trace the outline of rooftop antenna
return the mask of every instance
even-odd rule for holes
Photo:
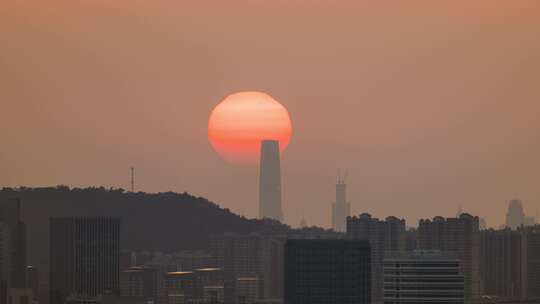
[[[130,168],[131,172],[131,192],[134,192],[134,167],[132,167]]]

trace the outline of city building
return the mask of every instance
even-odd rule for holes
[[[136,297],[141,298],[147,301],[152,301],[157,303],[158,299],[158,271],[155,269],[143,267],[130,267],[120,273],[120,297]]]
[[[338,177],[338,181],[336,185],[336,197],[335,202],[332,203],[332,226],[335,231],[342,232],[346,232],[346,220],[350,215],[350,204],[347,200],[347,186],[344,180],[340,177]]]
[[[512,301],[540,298],[540,226],[532,227],[521,227],[516,230],[512,230],[509,228],[498,230],[489,229],[481,232],[480,258],[480,269],[482,288],[484,295]]]
[[[176,294],[172,293],[167,295],[167,303],[170,304],[186,304],[189,302],[184,298],[186,298],[184,294]]]
[[[522,299],[524,295],[523,285],[525,272],[522,266],[522,261],[524,257],[522,247],[522,236],[520,232],[508,228],[500,230],[485,230],[480,232],[480,270],[482,291],[483,295],[500,297],[506,299]]]
[[[166,294],[170,304],[171,302],[175,303],[179,303],[180,301],[187,302],[187,301],[195,298],[195,276],[194,272],[190,271],[176,271],[167,273],[165,281]]]
[[[522,267],[526,271],[526,275],[524,285],[525,295],[524,293],[524,298],[529,299],[540,299],[540,225],[536,225],[532,227],[525,227],[520,230],[524,239],[522,241],[524,260]]]
[[[461,268],[465,281],[465,303],[471,303],[480,297],[480,283],[479,262],[480,246],[479,223],[479,218],[464,213],[458,218],[450,218],[436,217],[432,220],[426,219],[421,219],[419,223],[417,239],[418,243],[418,249],[425,250],[439,250],[446,254],[451,254],[461,261]]]
[[[259,218],[269,218],[279,221],[283,221],[281,189],[281,179],[280,158],[279,141],[275,140],[263,140],[261,143],[260,170],[259,189]]]
[[[537,221],[536,223],[536,217],[530,216],[525,216],[524,219],[523,225],[526,226],[532,226],[536,225]]]
[[[137,266],[137,257],[136,252],[125,250],[121,250],[120,255],[120,270],[123,271],[129,269],[129,268]]]
[[[234,303],[238,298],[236,294],[237,282],[238,278],[250,278],[257,277],[259,286],[258,291],[259,299],[278,298],[282,298],[283,294],[282,277],[283,279],[283,253],[284,237],[269,236],[258,234],[243,235],[231,234],[226,234],[214,237],[211,242],[211,254],[216,257],[216,264],[223,270],[225,294],[225,303]]]
[[[235,296],[236,298],[234,304],[253,304],[256,300],[260,298],[259,293],[259,279],[256,277],[239,277],[236,279]]]
[[[7,225],[10,234],[9,239],[9,246],[5,246],[9,250],[9,263],[7,264],[9,268],[9,279],[8,279],[10,288],[24,288],[26,283],[25,273],[26,275],[26,225],[21,220],[21,204],[19,199],[10,199],[8,200],[0,201],[0,221]]]
[[[285,247],[285,253],[284,304],[366,304],[371,303],[371,257],[369,241],[347,240],[331,240],[314,239],[310,240],[287,240]]]
[[[13,304],[32,304],[33,302],[34,296],[32,290],[28,288],[11,288],[9,289],[8,302],[6,303]]]
[[[0,222],[0,303],[7,303],[8,295],[8,291],[10,287],[11,277],[11,262],[10,264],[11,256],[11,232],[9,226],[3,222]]]
[[[120,231],[120,219],[109,217],[61,217],[50,219],[50,304],[63,303],[68,296],[72,301],[91,301],[106,293],[117,294],[119,290]]]
[[[99,300],[96,300],[95,304],[157,304],[157,302],[148,301],[148,300],[142,297],[130,296],[107,295],[106,295],[99,297]],[[80,301],[79,303],[76,304],[80,304]],[[168,303],[163,303],[166,304]]]
[[[177,263],[178,270],[187,271],[192,271],[197,269],[208,268],[214,268],[218,265],[215,264],[215,258],[209,253],[205,251],[186,251],[175,252],[172,256],[173,260]]]
[[[347,237],[350,239],[369,241],[371,248],[371,267],[372,281],[371,285],[372,291],[371,297],[374,303],[383,303],[383,260],[386,255],[398,251],[403,251],[405,247],[406,233],[406,223],[404,219],[399,219],[392,216],[388,217],[383,221],[376,218],[372,218],[370,214],[364,213],[357,217],[347,217]]]
[[[506,216],[506,226],[510,228],[515,230],[516,229],[520,226],[524,224],[525,219],[525,215],[523,210],[522,201],[517,199],[514,199],[509,202],[508,210]]]
[[[33,295],[33,300],[36,301],[38,300],[41,291],[40,288],[40,273],[37,267],[31,266],[27,266],[26,281],[27,279],[26,288],[27,288],[31,290]]]
[[[194,270],[195,278],[195,286],[194,297],[197,299],[202,299],[206,298],[207,294],[205,293],[212,291],[223,292],[223,295],[219,295],[220,297],[224,297],[224,271],[220,268],[200,268]]]
[[[464,304],[464,278],[460,268],[460,260],[443,255],[440,251],[434,250],[423,251],[418,249],[417,251],[396,253],[384,259],[384,304],[416,303],[415,304],[427,303],[440,304],[438,303],[457,304]]]
[[[217,286],[204,286],[203,289],[203,303],[206,304],[223,304],[224,302],[224,287],[223,285],[219,285]]]
[[[408,228],[405,232],[405,239],[404,243],[405,251],[413,251],[417,249],[417,229],[415,228]]]

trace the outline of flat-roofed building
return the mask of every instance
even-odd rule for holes
[[[223,285],[219,285],[217,286],[204,286],[203,289],[203,303],[208,304],[223,304],[224,302],[224,287]]]
[[[353,240],[310,239],[308,240],[288,240],[285,245],[285,283],[284,300],[285,304],[371,304],[371,257],[369,241]]]
[[[96,299],[105,294],[119,294],[120,258],[120,219],[112,217],[93,217],[63,217],[50,219],[50,304],[62,303],[69,297],[74,301],[89,301]]]
[[[456,258],[443,255],[439,250],[418,250],[413,252],[403,253],[396,253],[384,259],[384,304],[391,304],[414,303],[416,304],[429,303],[464,304],[464,277],[460,270],[460,261]]]
[[[180,301],[179,295],[182,295],[182,301],[187,301],[194,298],[195,282],[195,276],[194,272],[190,271],[177,271],[173,272],[167,272],[165,280],[165,287],[167,296],[170,303],[172,295],[174,301]]]
[[[140,297],[148,301],[152,301],[157,302],[158,296],[158,271],[155,269],[143,267],[130,267],[120,273],[120,295],[123,297]]]
[[[259,279],[256,277],[240,277],[236,279],[236,298],[235,304],[251,304],[259,298]]]

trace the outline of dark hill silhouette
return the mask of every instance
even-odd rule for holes
[[[18,197],[21,201],[22,218],[27,225],[28,262],[37,265],[48,265],[49,218],[60,216],[116,216],[121,218],[121,248],[135,250],[154,250],[166,252],[172,252],[185,249],[206,249],[211,236],[228,232],[244,234],[253,232],[278,231],[286,232],[289,228],[275,221],[250,219],[237,215],[203,198],[193,196],[187,193],[158,193],[154,194],[125,192],[121,189],[89,188],[82,189],[60,186],[44,188],[5,188],[0,191],[0,200]]]

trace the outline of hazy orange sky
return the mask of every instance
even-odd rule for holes
[[[185,191],[210,199],[238,213],[252,217],[257,214],[257,167],[236,167],[222,160],[212,149],[207,138],[207,123],[211,110],[225,96],[236,91],[257,90],[268,92],[290,110],[294,134],[282,161],[284,214],[287,222],[296,226],[304,216],[309,224],[330,226],[330,209],[338,167],[349,169],[349,194],[353,213],[369,212],[381,218],[391,214],[405,217],[414,227],[419,217],[454,216],[460,204],[465,211],[485,217],[489,225],[502,225],[508,201],[516,196],[523,199],[526,213],[534,215],[540,208],[540,0],[376,1],[60,1],[5,1],[0,2],[0,186],[45,186],[52,185],[129,187],[129,166],[136,166],[136,188],[145,191]]]

